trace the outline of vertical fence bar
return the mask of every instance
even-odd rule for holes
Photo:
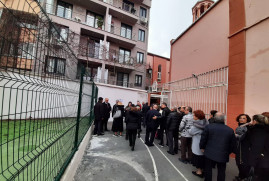
[[[82,96],[83,82],[83,78],[85,73],[85,69],[83,65],[82,67],[80,79],[79,97],[78,104],[77,118],[76,123],[76,131],[75,136],[74,147],[77,151],[78,147],[78,142],[79,126],[80,119],[81,109],[81,104],[82,98],[83,94]]]

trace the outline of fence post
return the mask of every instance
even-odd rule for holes
[[[93,107],[95,95],[94,94],[95,86],[93,85],[95,85],[93,81],[92,84],[92,88],[91,101],[90,114],[90,121],[89,119],[91,125],[91,122],[93,118]]]
[[[81,109],[82,94],[83,84],[83,78],[85,73],[85,69],[83,65],[82,68],[80,78],[80,86],[79,93],[78,108],[77,115],[76,126],[75,139],[74,143],[74,147],[77,151],[78,146],[78,142],[79,126],[80,119]]]

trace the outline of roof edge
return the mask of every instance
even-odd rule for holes
[[[219,0],[216,2],[211,6],[210,7],[204,14],[201,15],[203,16],[201,16],[193,23],[184,31],[175,39],[174,38],[174,42],[173,40],[171,44],[172,45],[180,38],[190,29],[198,22],[207,14],[216,6],[223,0]]]
[[[166,59],[169,61],[170,61],[170,58],[169,58],[152,53],[148,52],[147,51],[147,55],[155,56]]]

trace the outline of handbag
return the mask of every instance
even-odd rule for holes
[[[114,119],[117,118],[121,117],[121,110],[117,110],[113,116]]]

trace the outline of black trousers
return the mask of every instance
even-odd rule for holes
[[[179,135],[178,130],[172,130],[174,131],[169,131],[167,132],[168,140],[169,151],[172,153],[178,153],[178,137]]]
[[[222,163],[213,161],[213,160],[206,158],[205,159],[205,181],[212,181],[212,164],[213,166],[216,162],[217,166],[218,172],[217,177],[217,181],[225,181],[225,175],[226,167],[226,163]]]
[[[165,127],[166,126],[161,124],[160,127],[160,132],[159,130],[160,138],[160,144],[162,144],[163,146],[164,142],[164,137],[163,139],[164,135],[164,130],[166,134],[166,140],[167,138],[167,133]],[[166,144],[168,144],[168,140],[167,139]]]
[[[104,118],[103,123],[103,129],[106,131],[108,131],[107,127],[108,119],[110,118]]]
[[[129,141],[129,145],[134,148],[137,134],[137,129],[133,130],[128,130]]]
[[[156,131],[156,129],[152,128],[146,128],[145,143],[148,144],[153,144],[154,139]]]
[[[239,172],[239,177],[242,179],[246,178],[249,174],[250,170],[250,166],[248,166],[244,164],[237,164]]]
[[[192,143],[192,138],[190,137],[181,137],[181,159],[185,161],[186,160],[187,160],[186,156],[186,152],[188,152],[188,160],[190,160],[191,162],[192,158],[192,151],[191,147]]]
[[[94,125],[95,123],[94,134],[101,134],[102,130],[103,122],[102,120],[95,120]]]

